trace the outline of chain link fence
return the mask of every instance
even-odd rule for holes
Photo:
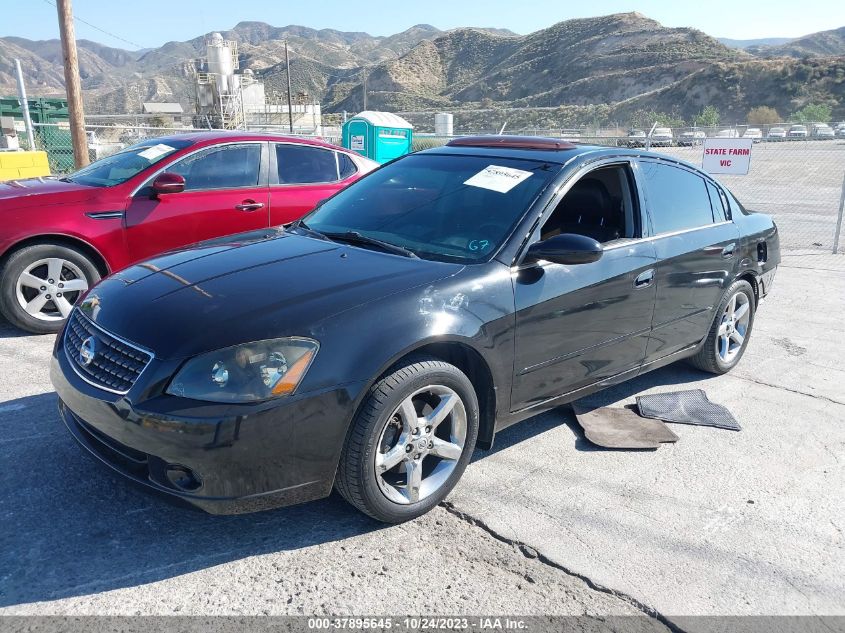
[[[749,174],[742,176],[717,176],[747,207],[772,215],[779,226],[782,249],[811,252],[845,251],[845,230],[842,226],[843,201],[845,197],[845,137],[818,138],[812,125],[807,125],[807,136],[789,137],[790,124],[756,126],[760,133],[753,146]],[[748,135],[750,126],[734,126],[730,128],[676,128],[668,137],[645,130],[638,134],[620,128],[591,130],[530,129],[505,133],[556,137],[586,144],[616,147],[646,147],[701,167],[704,139],[710,137],[733,138]],[[98,123],[87,126],[89,157],[93,162],[142,140],[204,129],[183,125],[162,127],[144,123]],[[34,129],[36,148],[47,151],[52,174],[63,174],[74,170],[73,153],[69,126],[60,124],[35,124]],[[452,137],[415,134],[413,152],[443,145]],[[262,126],[254,131],[289,135],[287,126]],[[340,144],[339,130],[333,128],[320,138],[335,144]],[[24,147],[28,144],[24,134],[19,139]],[[780,130],[788,135],[781,137]]]
[[[758,126],[762,137],[754,141],[748,175],[720,175],[714,176],[734,193],[747,208],[772,215],[778,224],[782,248],[786,250],[814,252],[845,252],[845,229],[842,216],[845,199],[845,138],[814,139],[811,132],[805,137],[768,139],[769,128],[791,128],[787,126]],[[730,128],[692,128],[671,129],[671,137],[654,136],[648,139],[649,129],[641,135],[588,132],[533,129],[508,133],[556,137],[580,143],[614,147],[637,147],[668,155],[701,168],[704,139],[710,137],[741,138],[748,126],[737,126]],[[413,151],[420,151],[445,144],[451,137],[418,134],[414,137]]]
[[[90,161],[98,160],[145,139],[154,138],[198,130],[192,127],[156,127],[145,125],[97,125],[86,125],[87,143]],[[72,172],[74,167],[73,147],[69,125],[60,124],[33,124],[33,133],[36,149],[47,152],[51,173],[59,175]],[[18,139],[22,149],[29,149],[26,135],[20,135]]]

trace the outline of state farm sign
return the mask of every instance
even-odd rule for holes
[[[702,167],[705,172],[712,174],[725,174],[744,175],[749,172],[752,144],[752,139],[706,138],[704,144],[704,152],[702,162]]]

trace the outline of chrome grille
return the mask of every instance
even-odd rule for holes
[[[82,378],[95,386],[111,392],[122,394],[126,394],[152,359],[153,355],[108,333],[93,323],[77,310],[73,310],[65,330],[64,341],[65,352],[74,369]],[[82,360],[81,351],[85,342],[91,349],[90,359],[87,364]]]

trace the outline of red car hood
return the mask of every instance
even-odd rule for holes
[[[13,207],[18,208],[38,205],[41,206],[60,203],[66,203],[85,200],[93,196],[100,188],[82,185],[51,178],[33,178],[0,183],[0,209]]]

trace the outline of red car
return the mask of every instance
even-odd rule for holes
[[[12,324],[34,333],[57,332],[77,298],[103,276],[161,252],[211,238],[288,223],[299,218],[325,198],[372,170],[378,164],[357,154],[320,141],[262,134],[209,131],[146,140],[63,178],[31,179],[0,184],[0,310]]]

